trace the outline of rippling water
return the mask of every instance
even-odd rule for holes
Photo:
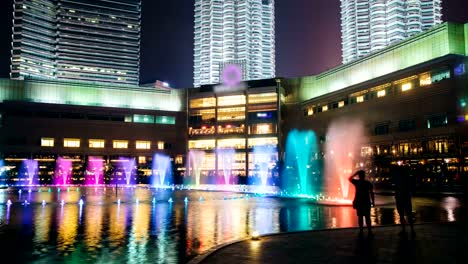
[[[247,237],[256,229],[260,234],[304,230],[358,226],[354,210],[347,206],[322,206],[313,204],[304,199],[288,199],[248,196],[243,194],[216,192],[158,190],[144,188],[133,188],[116,190],[112,188],[81,188],[73,187],[61,189],[41,187],[30,192],[25,188],[18,194],[18,189],[0,190],[0,251],[3,257],[8,256],[12,262],[27,262],[48,263],[52,262],[87,263],[141,263],[145,262],[160,263],[182,263],[214,246],[234,240]],[[462,202],[453,196],[439,199],[418,198],[414,199],[416,218],[418,222],[456,221],[461,215]],[[398,216],[395,210],[392,197],[377,197],[378,207],[372,209],[372,222],[377,225],[398,223]],[[8,199],[14,203],[7,207]],[[80,198],[84,201],[84,205],[79,205]],[[172,197],[173,203],[167,201]],[[188,202],[183,202],[187,196]]]

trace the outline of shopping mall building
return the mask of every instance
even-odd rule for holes
[[[217,90],[218,85],[208,85],[187,90],[146,88],[126,85],[100,85],[70,82],[0,80],[1,113],[0,148],[7,169],[11,172],[18,171],[19,163],[25,159],[38,159],[44,180],[51,173],[54,161],[59,157],[72,158],[78,179],[89,157],[102,157],[111,171],[112,165],[120,157],[131,157],[137,160],[141,181],[149,174],[153,153],[162,153],[171,156],[177,176],[181,178],[190,176],[190,155],[203,153],[203,161],[198,169],[204,183],[219,182],[218,176],[223,174],[224,163],[229,162],[234,176],[231,183],[255,183],[258,172],[255,161],[266,151],[270,183],[278,184],[288,132],[294,129],[315,131],[320,147],[319,160],[327,157],[324,146],[327,141],[327,130],[336,120],[357,120],[364,124],[367,140],[361,150],[362,160],[376,183],[387,183],[390,167],[396,164],[410,164],[421,185],[457,186],[468,171],[468,24],[445,23],[433,29],[360,59],[337,67],[317,75],[288,79],[279,78],[246,82],[241,89]],[[225,149],[234,150],[233,160],[226,161]]]

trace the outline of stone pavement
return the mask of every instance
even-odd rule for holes
[[[374,237],[368,237],[366,232],[363,238],[359,238],[357,228],[341,229],[280,234],[261,237],[259,241],[245,240],[221,248],[207,255],[200,256],[192,260],[192,263],[297,263],[425,263],[468,263],[468,240],[466,224],[456,223],[448,223],[444,224],[423,224],[415,226],[416,237],[412,239],[398,236],[399,226],[374,227]]]

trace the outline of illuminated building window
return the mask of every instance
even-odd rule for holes
[[[154,123],[155,119],[154,116],[150,115],[133,115],[133,122],[136,123]]]
[[[69,148],[79,148],[80,146],[80,139],[65,138],[64,141],[64,147]]]
[[[144,156],[139,156],[138,159],[138,163],[141,164],[145,164],[146,162],[146,157]]]
[[[190,111],[189,122],[192,123],[213,123],[216,121],[215,116],[215,109],[202,109],[200,110],[192,110]]]
[[[128,141],[126,140],[113,140],[113,148],[116,149],[127,149],[128,147]]]
[[[344,107],[345,106],[345,102],[344,101],[340,101],[339,103],[338,101],[338,108]]]
[[[430,74],[428,73],[424,73],[419,76],[419,84],[420,86],[424,86],[431,85],[432,83],[432,79]]]
[[[427,128],[434,128],[447,126],[448,122],[448,120],[447,115],[435,115],[437,116],[432,116],[427,119]]]
[[[356,102],[359,103],[364,102],[364,96],[362,95],[357,97],[356,98]]]
[[[104,148],[105,146],[105,140],[99,139],[90,139],[89,142],[89,148]]]
[[[314,114],[314,109],[313,111],[314,108],[313,107],[309,107],[308,109],[307,107],[307,115],[310,116]]]
[[[257,124],[251,125],[250,135],[251,134],[270,134],[275,133],[273,124],[269,123],[265,123],[267,124]]]
[[[378,98],[386,96],[386,90],[381,90],[377,92],[377,96]]]
[[[245,139],[241,138],[236,138],[234,139],[224,139],[218,140],[218,148],[227,148],[244,149],[245,147]]]
[[[158,141],[157,144],[157,148],[160,150],[164,150],[165,148],[165,142],[163,141]]]
[[[218,97],[218,106],[226,106],[241,105],[245,105],[246,103],[246,96],[244,95],[234,95],[230,96]]]
[[[54,138],[41,138],[41,147],[54,147]]]
[[[207,150],[214,149],[215,147],[215,140],[192,140],[188,142],[189,148],[190,149],[203,149]],[[158,144],[158,149],[159,147],[159,142]]]
[[[324,105],[326,106],[322,106],[322,112],[324,112],[328,111],[328,105]]]
[[[248,100],[249,104],[254,104],[269,103],[273,103],[277,102],[277,93],[264,93],[260,94],[252,94],[248,95]]]
[[[181,155],[177,155],[179,156],[176,156],[175,161],[174,160],[175,164],[181,165],[179,164],[183,164],[183,157]]]
[[[210,97],[208,98],[203,98],[191,99],[190,102],[190,108],[200,108],[211,107],[215,107],[216,105],[216,100],[214,97]]]
[[[226,108],[218,109],[218,121],[238,121],[245,120],[245,107],[236,107],[234,108]]]
[[[266,138],[252,138],[248,139],[248,147],[251,148],[255,147],[256,146],[274,146],[276,147],[278,143],[278,139],[275,137],[270,137]]]
[[[412,89],[412,83],[406,83],[402,84],[401,88],[403,92],[406,91],[407,91]]]
[[[149,141],[136,141],[136,149],[151,149],[151,142]]]
[[[176,122],[175,117],[171,116],[157,116],[156,119],[156,124],[165,124],[174,125]]]

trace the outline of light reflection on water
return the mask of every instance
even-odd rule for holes
[[[164,263],[185,262],[192,256],[203,252],[214,246],[233,240],[247,237],[255,230],[261,234],[303,230],[309,230],[329,228],[352,227],[357,225],[357,219],[353,208],[345,206],[318,206],[303,200],[256,197],[249,197],[245,195],[217,192],[158,191],[144,188],[120,189],[117,193],[111,188],[62,189],[59,193],[56,188],[49,192],[44,188],[30,192],[22,192],[21,199],[18,190],[0,191],[0,252],[13,257],[15,262],[34,261],[40,263],[63,261],[74,263],[95,262],[141,263],[148,262]],[[459,217],[460,209],[463,205],[459,199],[452,197],[438,199],[419,198],[414,200],[417,222],[454,221]],[[399,218],[394,207],[392,197],[377,197],[382,205],[372,209],[371,221],[376,225],[398,223]],[[14,202],[10,207],[5,204],[8,199]],[[28,199],[30,205],[23,205],[24,199]],[[79,205],[79,199],[84,199],[84,205]],[[45,206],[40,205],[43,200],[47,202]],[[189,199],[188,203],[183,202],[185,197]],[[167,202],[170,197],[175,203]],[[64,199],[65,205],[59,204]],[[117,203],[118,198],[123,202]]]

